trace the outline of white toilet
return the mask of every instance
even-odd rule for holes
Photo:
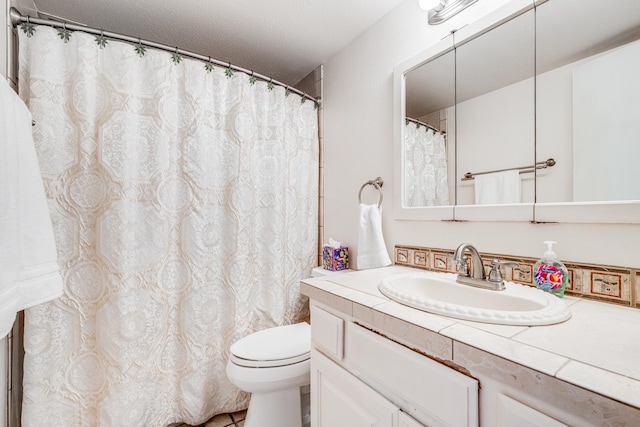
[[[308,427],[310,423],[309,402],[310,367],[310,325],[304,322],[296,324],[271,328],[254,333],[235,342],[230,348],[230,357],[226,369],[228,379],[238,388],[252,394],[244,426],[249,427]],[[316,267],[312,273],[312,277],[324,276],[333,273]]]

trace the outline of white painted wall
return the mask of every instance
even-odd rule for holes
[[[545,203],[571,201],[572,199],[573,154],[571,142],[573,138],[572,127],[572,73],[574,64],[570,64],[537,76],[536,88],[537,92],[536,103],[537,160],[541,161],[553,157],[557,163],[551,170],[539,172],[536,184],[538,194],[537,201]]]
[[[324,241],[331,237],[351,247],[354,262],[357,254],[358,192],[363,183],[378,176],[384,178],[383,231],[390,254],[395,244],[415,245],[454,249],[462,242],[472,242],[480,251],[525,256],[540,256],[544,250],[543,240],[552,239],[558,241],[557,254],[566,261],[597,263],[640,268],[640,257],[634,249],[640,240],[640,225],[614,224],[547,224],[480,222],[457,223],[433,221],[397,221],[392,218],[393,158],[393,70],[396,65],[410,58],[441,39],[451,31],[505,4],[509,0],[484,0],[476,3],[455,17],[437,26],[427,25],[427,12],[418,8],[416,0],[406,0],[327,62],[324,69]],[[363,194],[366,203],[375,200],[375,192]]]
[[[459,179],[467,172],[473,173],[528,165],[534,163],[534,120],[533,79],[528,79],[457,104],[455,114],[457,124],[456,135],[458,178],[455,182],[458,186],[457,205],[475,205],[475,188],[473,180],[461,182]],[[521,174],[522,203],[534,203],[534,185],[533,174]],[[482,165],[479,169],[478,164]]]
[[[574,69],[573,80],[573,173],[573,201],[640,199],[640,182],[637,176],[637,162],[640,157],[639,137],[640,133],[640,105],[637,101],[640,97],[640,42],[634,42],[615,50]],[[615,173],[593,174],[593,170],[604,171],[615,171]],[[594,84],[594,82],[607,81],[606,85]]]
[[[8,352],[7,337],[0,339],[0,424],[7,424],[7,415],[8,367]],[[11,31],[8,27],[8,9],[9,5],[8,0],[2,0],[2,11],[0,14],[0,73],[4,79],[7,75],[8,51],[8,31]]]

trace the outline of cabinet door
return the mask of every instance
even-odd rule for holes
[[[311,401],[312,427],[397,427],[398,408],[352,375],[316,350],[312,350],[311,357]]]
[[[498,394],[498,406],[496,427],[511,427],[515,426],[522,427],[567,427],[566,425],[550,417],[545,414],[525,405],[502,394]]]
[[[478,414],[478,381],[459,372],[355,324],[351,323],[347,325],[347,336],[345,348],[345,367],[371,384],[376,384],[386,397],[426,425],[436,427],[477,427],[479,423]]]

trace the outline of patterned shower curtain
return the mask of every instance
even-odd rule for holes
[[[317,259],[318,124],[314,103],[238,72],[163,52],[77,32],[71,33],[42,26],[23,28],[20,32],[20,93],[34,115],[33,131],[53,223],[65,288],[63,298],[25,311],[23,426],[66,426],[163,427],[174,422],[199,423],[218,413],[235,411],[247,406],[248,397],[234,388],[224,374],[230,344],[259,329],[296,322],[308,314],[299,292],[299,279],[308,276]]]
[[[404,192],[404,203],[406,207],[439,206],[449,205],[449,198],[445,136],[440,132],[435,132],[431,129],[413,122],[407,121],[404,136]]]

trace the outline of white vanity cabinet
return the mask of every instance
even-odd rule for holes
[[[568,426],[552,418],[545,414],[502,394],[498,394],[497,405],[497,409],[495,417],[495,427],[510,427],[514,426],[523,427],[566,427]]]
[[[403,412],[396,406],[315,349],[312,354],[312,382],[314,386],[315,403],[312,408],[312,426],[325,427],[362,427],[366,426],[377,427],[424,427],[424,425],[418,422]]]
[[[389,275],[406,273],[406,267],[394,266],[373,271],[353,272],[327,280],[310,279],[301,283],[301,293],[310,299],[312,347],[312,427],[396,426],[401,427],[430,426],[535,427],[587,426],[592,427],[640,426],[640,385],[635,368],[621,367],[621,361],[582,356],[584,360],[560,346],[542,349],[526,342],[539,334],[550,341],[571,340],[577,325],[619,321],[621,329],[633,331],[638,322],[637,311],[625,307],[607,306],[588,301],[578,301],[573,304],[573,317],[565,323],[528,330],[487,326],[434,315],[403,306],[384,298],[376,286]],[[621,360],[633,362],[634,346],[620,347],[621,339],[597,333],[592,339],[600,345],[619,349]]]
[[[397,427],[398,408],[348,372],[316,350],[313,350],[311,356],[312,410],[312,427]]]
[[[473,427],[478,426],[478,384],[476,380],[391,340],[360,325],[344,315],[332,313],[330,309],[311,302],[312,345],[311,362],[311,411],[312,427],[357,427],[361,426],[382,427]]]

